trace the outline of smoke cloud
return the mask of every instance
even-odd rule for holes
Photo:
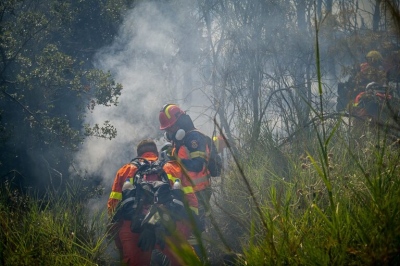
[[[96,58],[96,67],[111,71],[117,82],[122,84],[124,88],[117,107],[107,107],[97,106],[93,112],[87,114],[87,122],[91,124],[100,123],[109,120],[116,128],[118,133],[116,139],[108,140],[92,137],[85,140],[75,159],[76,168],[84,172],[87,177],[100,176],[106,189],[104,197],[108,197],[116,171],[123,165],[136,156],[136,145],[142,138],[152,138],[157,140],[158,146],[165,142],[159,129],[158,112],[165,103],[176,103],[191,115],[199,129],[210,128],[211,120],[202,115],[203,106],[210,104],[200,88],[201,80],[195,74],[197,54],[200,49],[199,33],[196,29],[196,20],[189,10],[193,10],[188,0],[180,3],[142,3],[126,13],[118,34],[113,44],[98,51]],[[105,203],[97,203],[104,208]]]

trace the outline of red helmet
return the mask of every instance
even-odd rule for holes
[[[165,129],[170,127],[173,126],[181,115],[184,114],[184,111],[180,109],[177,105],[173,104],[166,104],[162,109],[159,114],[160,128],[161,130],[165,130]]]

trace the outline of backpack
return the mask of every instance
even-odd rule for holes
[[[149,221],[154,213],[150,213],[153,206],[163,205],[168,206],[174,205],[173,202],[177,202],[173,192],[172,192],[168,177],[163,168],[164,162],[158,160],[156,161],[149,161],[143,158],[138,157],[131,161],[137,168],[134,178],[134,186],[136,191],[135,200],[136,209],[132,219],[131,227],[131,231],[137,233],[142,232],[143,224]],[[179,201],[183,205],[183,202]]]

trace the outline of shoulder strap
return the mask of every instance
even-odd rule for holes
[[[146,159],[142,157],[134,157],[136,158],[132,159],[130,163],[136,166],[138,169],[138,171],[140,167],[147,164],[150,164],[150,162]]]
[[[152,169],[161,177],[161,181],[165,182],[169,182],[168,176],[167,175],[163,168],[166,162],[164,161],[157,160],[153,162],[151,162]]]
[[[137,157],[133,159],[132,159],[130,163],[136,166],[137,168],[134,179],[134,183],[137,183],[137,178],[135,177],[143,173],[141,172],[146,172],[146,174],[159,174],[162,180],[160,181],[169,182],[168,177],[163,168],[163,167],[166,162],[158,160],[154,161],[150,161],[142,157]]]

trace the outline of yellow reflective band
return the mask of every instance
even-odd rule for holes
[[[198,215],[198,208],[197,208],[190,206],[189,208],[197,215]]]
[[[196,152],[191,152],[190,155],[191,158],[195,158],[199,157],[202,158],[207,159],[206,153],[204,152],[198,151],[194,151]]]
[[[122,193],[120,192],[111,192],[110,196],[109,198],[111,199],[122,200]]]
[[[185,193],[183,194],[194,193],[194,190],[192,186],[185,186],[181,188],[183,189],[181,190]],[[177,178],[170,174],[167,174],[168,178],[168,179],[172,181],[172,183],[175,183],[176,180],[180,178]]]
[[[182,187],[182,189],[184,193],[185,194],[194,193],[194,190],[192,186],[185,186],[187,187]]]
[[[176,177],[171,174],[167,174],[168,179],[172,181],[173,184],[177,179],[180,179]]]
[[[169,110],[172,106],[176,106],[174,105],[170,105],[166,107],[165,112],[166,115],[169,120],[171,117],[170,113],[169,115]]]

